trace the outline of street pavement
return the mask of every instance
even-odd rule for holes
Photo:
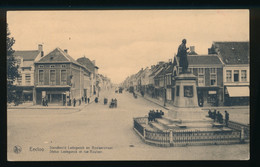
[[[203,146],[175,147],[163,148],[145,144],[133,130],[133,117],[141,117],[147,115],[150,109],[154,109],[163,110],[167,115],[167,110],[158,105],[140,97],[136,99],[130,93],[126,92],[119,94],[114,93],[114,89],[109,91],[101,92],[99,102],[84,106],[80,111],[60,110],[51,109],[47,110],[37,109],[33,110],[19,109],[8,109],[8,117],[7,121],[8,135],[8,161],[26,161],[77,160],[91,161],[94,160],[245,160],[249,159],[249,144],[225,145]],[[104,97],[108,98],[109,103],[113,97],[118,99],[118,108],[110,108],[102,103]],[[245,109],[241,109],[242,114],[236,113],[239,111],[231,111],[239,117],[248,117],[249,111]],[[14,151],[14,146],[20,146],[21,152]]]

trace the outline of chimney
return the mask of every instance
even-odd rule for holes
[[[68,54],[68,50],[66,49],[64,49],[64,52]]]
[[[195,52],[195,46],[190,46],[190,52]]]
[[[43,51],[43,45],[42,44],[38,44],[38,51],[41,52]]]

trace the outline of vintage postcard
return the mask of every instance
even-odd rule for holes
[[[8,161],[99,161],[122,160],[250,160],[250,123],[249,119],[250,111],[249,103],[250,95],[249,10],[216,10],[97,10],[7,11],[7,144],[7,155]]]

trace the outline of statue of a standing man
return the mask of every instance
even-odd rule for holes
[[[179,66],[182,67],[182,72],[185,73],[187,72],[188,66],[187,51],[189,48],[186,48],[186,39],[184,39],[183,38],[182,43],[179,47],[178,50],[177,57],[179,57]]]

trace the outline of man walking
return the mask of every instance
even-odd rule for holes
[[[74,97],[73,102],[73,107],[75,107],[76,103],[76,99]]]
[[[226,127],[228,127],[229,115],[229,114],[225,109],[225,123]]]

